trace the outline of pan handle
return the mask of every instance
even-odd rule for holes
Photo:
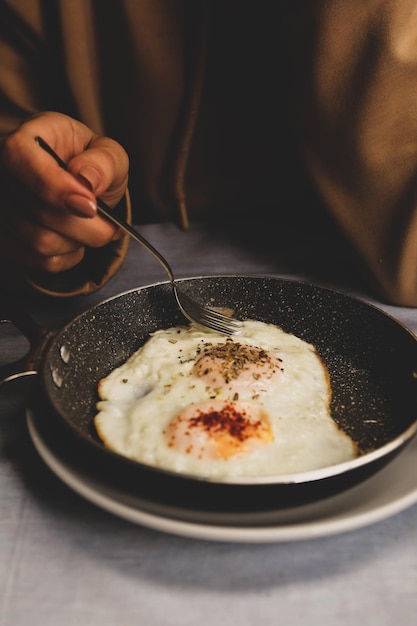
[[[44,350],[50,338],[54,333],[38,325],[30,316],[22,310],[22,306],[15,302],[13,298],[7,298],[7,302],[2,302],[0,306],[0,323],[11,323],[29,340],[30,346],[28,352],[20,359],[14,362],[0,366],[0,386],[5,383],[20,377],[38,374],[38,366]]]

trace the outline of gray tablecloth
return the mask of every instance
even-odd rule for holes
[[[240,626],[311,625],[346,626],[361,623],[378,626],[417,623],[417,505],[413,505],[370,525],[313,539],[264,543],[218,542],[179,536],[131,522],[103,510],[71,490],[50,470],[38,454],[28,433],[25,415],[29,395],[29,380],[18,380],[0,388],[0,626],[25,626],[36,623],[45,626],[112,625],[182,626],[235,624]],[[338,241],[287,240],[285,234],[254,224],[238,229],[231,222],[221,233],[207,225],[195,225],[185,233],[168,224],[143,226],[142,231],[168,258],[178,277],[220,274],[268,274],[309,280],[365,298],[389,313],[417,333],[417,310],[384,306],[369,295],[361,278],[361,271],[351,264],[348,250]],[[57,328],[94,303],[128,289],[167,279],[158,263],[138,245],[132,243],[127,264],[110,284],[92,297],[56,302],[36,297],[26,304],[31,314],[43,324]],[[0,325],[1,363],[13,360],[25,349],[25,342],[11,325]]]

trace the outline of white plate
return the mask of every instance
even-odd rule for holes
[[[107,485],[85,471],[81,471],[74,462],[62,459],[55,451],[51,440],[47,441],[41,434],[36,422],[36,415],[28,410],[27,420],[30,436],[40,456],[53,472],[72,489],[89,501],[119,517],[153,529],[186,537],[218,541],[253,543],[285,542],[315,538],[353,530],[379,521],[406,509],[417,502],[417,438],[410,442],[402,452],[383,469],[364,482],[346,492],[312,504],[265,513],[253,518],[244,518],[241,524],[230,525],[197,523],[181,519],[181,510],[174,511],[169,507],[155,506],[147,500]]]

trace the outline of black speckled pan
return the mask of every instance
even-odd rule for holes
[[[303,504],[336,494],[363,481],[388,463],[416,434],[417,338],[398,322],[378,309],[341,293],[305,283],[268,277],[242,276],[216,276],[181,280],[182,288],[193,297],[205,304],[230,307],[240,319],[250,318],[276,324],[314,345],[329,369],[333,394],[332,409],[334,420],[357,441],[362,454],[353,461],[321,470],[287,476],[216,481],[175,474],[128,460],[106,449],[99,440],[93,426],[98,382],[144,343],[151,331],[185,322],[176,306],[169,283],[161,283],[121,294],[86,311],[49,339],[43,351],[39,368],[40,384],[34,402],[35,411],[41,413],[44,430],[54,430],[63,445],[107,480],[118,481],[147,497],[151,494],[162,501],[207,512],[248,512],[271,506],[275,508]]]

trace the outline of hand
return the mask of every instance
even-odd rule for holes
[[[100,137],[83,124],[63,114],[52,112],[44,112],[36,115],[23,123],[12,133],[1,140],[0,147],[0,253],[6,259],[32,272],[58,273],[74,267],[83,259],[86,247],[102,247],[121,235],[113,224],[98,215],[95,198],[100,195],[107,204],[114,206],[122,199],[127,187],[129,162],[126,152],[116,141],[106,137]],[[35,141],[35,136],[40,136],[49,144],[68,166],[68,172],[62,169]]]

